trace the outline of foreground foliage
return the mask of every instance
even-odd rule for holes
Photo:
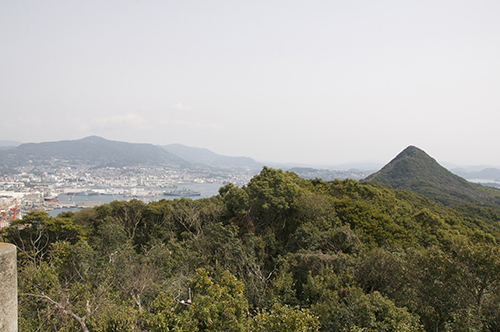
[[[43,212],[32,212],[3,231],[2,238],[17,245],[19,250],[20,331],[382,331],[500,331],[500,252],[495,233],[488,232],[494,220],[484,221],[484,216],[471,221],[473,206],[465,212],[443,206],[410,192],[389,189],[374,183],[361,184],[352,180],[325,182],[317,179],[307,181],[294,174],[266,167],[243,188],[227,185],[221,188],[218,195],[208,199],[162,201],[145,204],[139,201],[115,202],[76,213],[64,213],[53,219]]]

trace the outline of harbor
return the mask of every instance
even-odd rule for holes
[[[193,199],[207,198],[218,194],[219,188],[229,183],[240,185],[246,184],[255,173],[248,171],[226,171],[215,172],[207,168],[202,168],[194,171],[161,167],[145,167],[141,166],[90,168],[83,165],[76,166],[55,168],[48,166],[39,166],[36,170],[31,167],[22,167],[15,173],[0,175],[0,227],[7,227],[12,219],[18,219],[30,211],[47,211],[51,216],[55,216],[62,212],[70,211],[75,212],[85,208],[91,208],[117,200],[128,200],[137,199],[146,203],[163,199],[173,200],[183,197]]]
[[[179,199],[183,197],[193,199],[207,198],[218,194],[218,191],[221,186],[220,184],[198,183],[181,183],[181,189],[164,190],[166,188],[137,187],[127,188],[92,188],[93,193],[89,195],[87,189],[77,193],[69,191],[59,195],[56,202],[48,204],[47,209],[50,216],[56,216],[62,212],[76,212],[83,208],[91,208],[117,200],[124,201],[136,199],[146,203],[163,199],[171,200],[175,199]],[[189,193],[198,193],[195,195],[186,195]]]
[[[44,189],[40,188],[26,193],[22,192],[6,191],[0,192],[0,212],[1,222],[0,227],[7,227],[12,219],[20,219],[25,214],[31,211],[47,211],[49,215],[54,217],[63,212],[76,212],[85,208],[91,208],[117,200],[124,201],[135,199],[142,201],[146,203],[163,199],[171,200],[183,198],[198,199],[211,197],[218,194],[218,190],[223,185],[211,183],[179,183],[177,189],[175,185],[169,188],[159,187],[147,187],[143,186],[125,187],[120,188],[114,187],[99,187],[61,188],[50,186]]]

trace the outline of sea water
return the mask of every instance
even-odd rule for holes
[[[162,188],[140,187],[118,189],[114,188],[109,188],[117,192],[128,192],[128,194],[122,194],[76,195],[62,194],[58,196],[58,201],[64,205],[64,202],[72,202],[77,203],[83,201],[98,201],[106,204],[116,200],[122,201],[125,200],[137,199],[146,203],[163,199],[172,200],[182,198],[178,196],[164,196],[163,192],[167,191],[185,189],[200,192],[201,196],[191,196],[185,198],[194,199],[207,198],[218,194],[218,189],[224,185],[219,184],[197,183],[183,183],[177,185],[177,188]],[[63,212],[76,212],[81,210],[81,208],[71,207],[72,208],[64,207],[48,211],[50,216],[54,217]],[[147,196],[142,195],[151,192],[157,192],[157,195]],[[90,188],[95,191],[108,188]]]

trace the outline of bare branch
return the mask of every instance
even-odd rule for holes
[[[91,312],[90,311],[89,301],[87,299],[86,305],[87,303],[87,313],[89,313],[85,316],[81,317],[77,315],[72,311],[65,308],[69,305],[69,299],[66,299],[66,301],[65,305],[62,304],[54,300],[42,292],[41,294],[37,294],[23,293],[22,295],[42,298],[53,304],[56,308],[60,310],[65,314],[71,317],[77,321],[80,325],[82,329],[83,332],[89,332],[89,331],[85,323],[86,319],[90,316]]]

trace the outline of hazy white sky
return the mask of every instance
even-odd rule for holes
[[[409,145],[416,145],[441,162],[500,165],[500,1],[421,1],[326,0],[322,1],[259,1],[164,0],[46,1],[1,0],[0,8],[0,139],[33,142],[78,139],[91,135],[122,141],[161,144],[179,143],[196,147],[203,147],[224,155],[242,155],[268,161],[336,164],[353,161],[388,161]]]

